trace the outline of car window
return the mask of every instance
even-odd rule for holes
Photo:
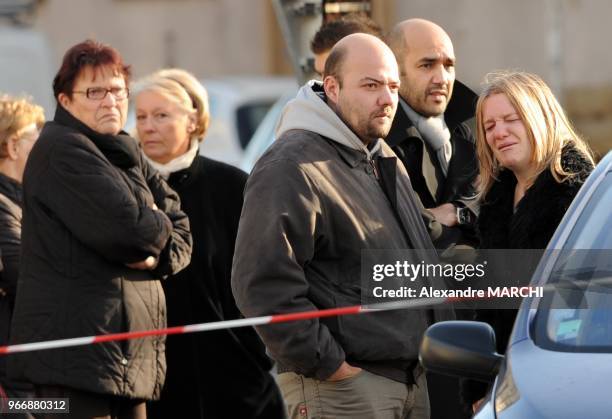
[[[565,248],[572,249],[612,249],[612,174],[608,174],[603,181],[589,202],[589,204],[573,229],[566,243]]]
[[[577,221],[555,263],[548,284],[556,284],[555,292],[547,294],[540,304],[535,322],[535,343],[550,350],[581,352],[612,352],[612,185],[612,175],[608,174],[591,197]]]
[[[251,139],[248,146],[245,150],[245,154],[240,165],[241,168],[248,173],[250,172],[258,159],[274,141],[275,128],[283,110],[288,101],[295,97],[295,92],[293,91],[284,95],[276,101],[274,105],[270,109],[256,130]]]
[[[243,149],[247,146],[255,131],[273,104],[275,100],[269,100],[267,101],[261,101],[248,103],[241,106],[236,110],[236,114],[239,137],[240,143]]]

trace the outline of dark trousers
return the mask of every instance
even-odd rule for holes
[[[69,414],[45,414],[37,415],[37,418],[84,419],[146,419],[146,406],[144,400],[137,400],[76,390],[71,388],[55,386],[36,386],[36,397],[43,398],[69,398]]]

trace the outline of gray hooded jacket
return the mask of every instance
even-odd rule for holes
[[[431,260],[433,245],[419,206],[405,170],[390,148],[381,139],[369,150],[325,102],[320,83],[310,81],[284,109],[277,130],[277,140],[257,163],[247,183],[233,262],[232,288],[238,306],[246,317],[340,307],[361,304],[361,251],[369,249],[421,249],[423,260]],[[320,379],[329,377],[345,361],[398,381],[413,382],[412,370],[416,362],[420,340],[425,329],[432,321],[431,311],[408,310],[302,321],[260,327],[258,331],[272,356],[279,364],[279,371],[291,371]],[[449,318],[446,311],[435,314],[436,318]],[[436,223],[429,219],[428,225],[435,227]]]

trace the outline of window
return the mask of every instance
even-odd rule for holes
[[[546,295],[540,303],[534,325],[535,339],[536,344],[547,349],[570,352],[612,352],[612,175],[608,174],[597,188],[578,219],[556,261],[548,284],[556,284],[555,292]]]

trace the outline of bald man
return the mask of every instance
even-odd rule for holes
[[[390,148],[382,140],[388,133],[397,107],[399,82],[398,66],[392,52],[379,38],[362,33],[346,36],[333,48],[325,65],[323,82],[308,82],[283,111],[277,130],[277,140],[256,164],[248,180],[236,244],[232,274],[232,288],[238,306],[246,317],[334,308],[362,304],[361,251],[371,249],[413,249],[426,261],[431,260],[432,243],[427,226],[436,231],[434,220],[424,224],[418,201],[411,188],[407,174]],[[426,381],[417,361],[419,340],[433,319],[450,319],[448,311],[407,310],[276,324],[259,328],[258,332],[278,366],[278,381],[291,418],[429,418],[429,406]]]
[[[455,79],[455,67],[456,59],[452,42],[447,33],[435,23],[422,19],[409,19],[396,25],[387,39],[399,63],[401,83],[398,109],[390,132],[386,140],[404,164],[410,176],[412,184],[424,205],[444,224],[454,231],[456,244],[477,245],[475,224],[478,207],[475,201],[474,181],[477,173],[477,160],[473,135],[465,122],[474,116],[476,97],[474,93]],[[466,407],[461,404],[458,379],[428,373],[429,394],[431,402],[431,415],[433,419],[468,418]],[[458,313],[459,318],[470,318],[469,312]]]
[[[469,244],[475,244],[474,224],[478,210],[474,197],[475,193],[473,184],[477,173],[477,160],[473,135],[465,122],[474,116],[476,96],[470,89],[455,80],[455,66],[456,60],[452,42],[447,33],[435,23],[422,19],[409,19],[396,25],[389,36],[389,43],[398,61],[401,80],[399,106],[387,142],[403,162],[410,176],[414,188],[424,205],[432,211],[438,220],[447,226],[456,228],[458,241]]]

